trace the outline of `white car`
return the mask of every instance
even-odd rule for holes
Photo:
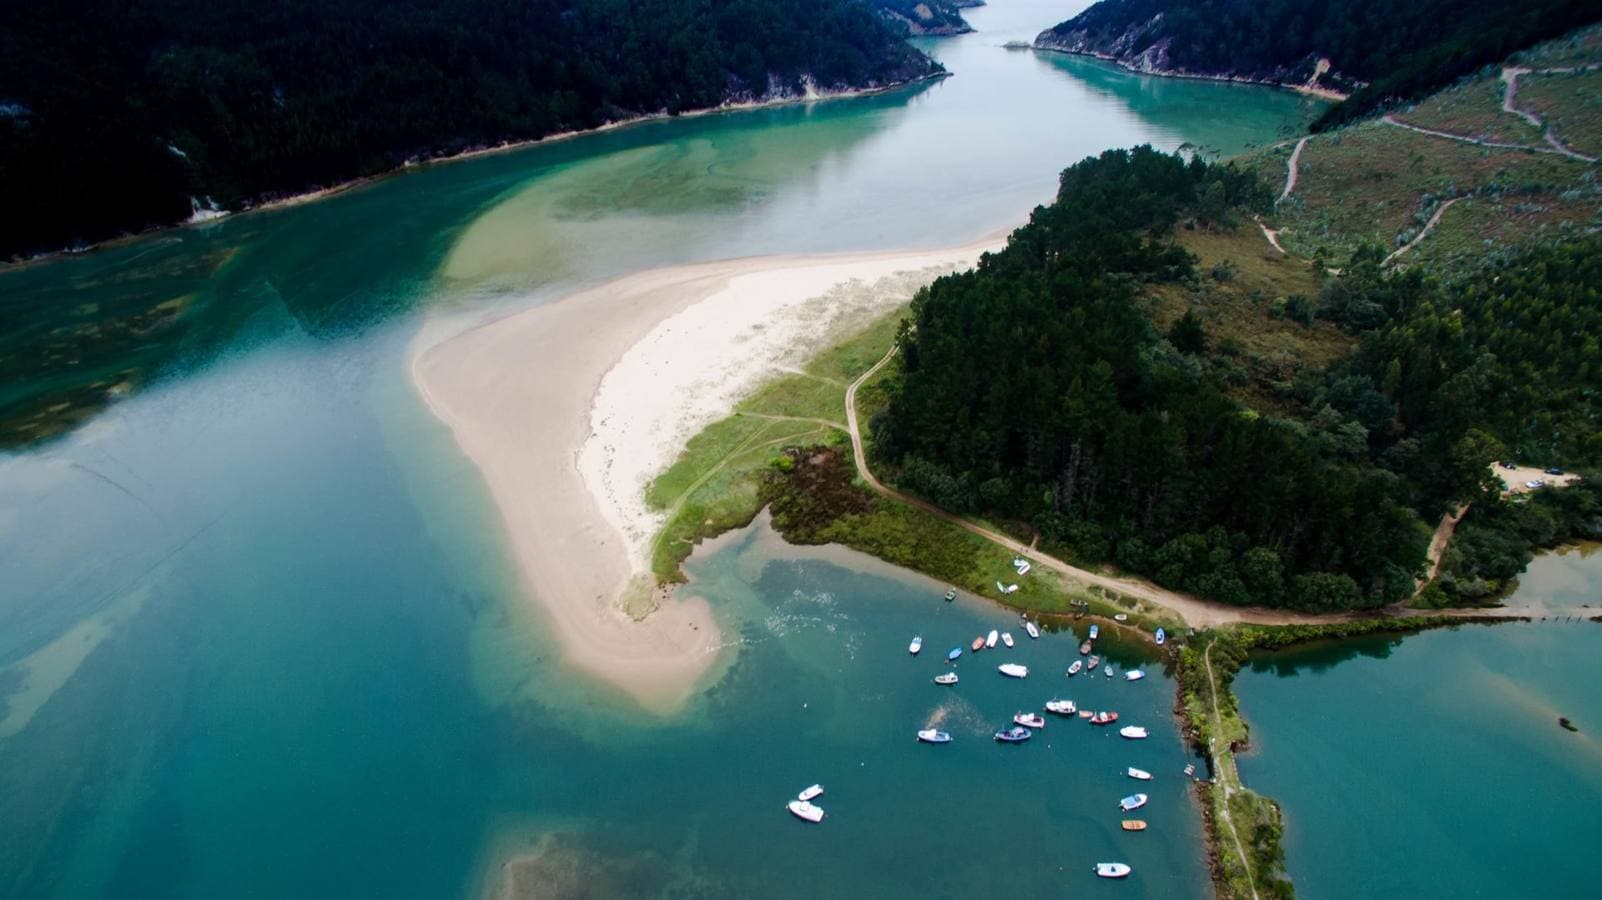
[[[1525,482],[1524,487],[1531,489],[1538,489],[1545,486],[1545,482],[1541,480],[1532,480]]]

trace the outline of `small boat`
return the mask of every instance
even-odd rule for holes
[[[1119,732],[1121,736],[1127,739],[1144,739],[1148,737],[1148,733],[1146,728],[1139,726],[1124,726]]]
[[[1020,560],[1015,562],[1015,570],[1020,577],[1025,576],[1031,571],[1032,566],[1028,561]]]
[[[1068,716],[1072,716],[1076,714],[1077,710],[1076,703],[1072,700],[1064,700],[1054,699],[1046,702],[1045,707],[1046,711],[1059,715]]]
[[[1119,806],[1122,810],[1127,811],[1143,807],[1148,802],[1148,795],[1137,793],[1121,799]]]
[[[933,682],[940,685],[949,685],[956,684],[959,679],[957,673],[953,672],[946,672],[933,677]]]
[[[1082,719],[1088,720],[1094,717],[1095,713],[1089,710],[1080,710],[1078,714],[1079,718]]]
[[[1166,631],[1160,627],[1155,630],[1155,641],[1157,645],[1161,645],[1165,644],[1166,638]]]
[[[921,742],[937,744],[949,743],[952,739],[950,734],[945,732],[932,729],[925,729],[917,732],[917,739]]]
[[[1027,713],[1021,712],[1016,714],[1013,718],[1014,723],[1031,729],[1041,729],[1045,727],[1045,720],[1038,713]]]
[[[1138,669],[1126,671],[1124,675],[1125,680],[1130,682],[1139,681],[1145,677],[1145,671]]]
[[[1194,776],[1196,770],[1194,764],[1188,762],[1183,771],[1186,776]]]
[[[795,800],[788,803],[787,807],[792,814],[799,818],[812,823],[820,823],[825,814],[823,809],[806,801]]]
[[[1067,671],[1067,676],[1071,677],[1079,673],[1083,667],[1083,662],[1079,660],[1075,660],[1070,666]]]
[[[999,637],[998,630],[992,629],[988,634],[985,640],[985,648],[994,648],[997,644]]]
[[[1144,770],[1132,767],[1127,769],[1128,777],[1138,780],[1148,781],[1153,779],[1152,774]]]
[[[1104,725],[1112,723],[1118,719],[1118,713],[1114,711],[1097,711],[1090,719],[1091,724],[1098,725]]]
[[[1022,679],[1028,676],[1028,667],[1023,665],[1012,663],[998,665],[998,671],[1002,674],[1009,677]]]
[[[1027,728],[1015,725],[1007,729],[997,731],[994,736],[996,741],[1007,743],[1020,743],[1029,740],[1032,736],[1032,732]]]
[[[973,652],[977,652],[984,648],[984,640],[983,636],[975,638],[971,644],[970,647]]]
[[[1025,620],[1024,627],[1026,632],[1031,639],[1038,639],[1040,635],[1040,631],[1033,621]]]
[[[1106,677],[1111,678],[1114,673],[1114,669],[1113,665],[1109,663],[1109,665],[1103,670]]]
[[[909,646],[909,654],[916,655],[921,652],[922,644],[922,639],[920,635],[914,637]]]
[[[1085,640],[1080,644],[1079,651],[1080,655],[1087,655],[1091,652],[1092,644],[1090,640]]]
[[[1087,671],[1093,671],[1100,665],[1101,661],[1100,657],[1096,655],[1089,656],[1087,663]]]
[[[1124,863],[1105,862],[1096,864],[1095,872],[1101,878],[1117,879],[1127,877],[1132,871],[1130,866]]]
[[[823,787],[819,784],[814,784],[799,793],[797,799],[803,802],[811,801],[824,793]]]
[[[1008,632],[1004,632],[1001,636],[1002,642],[1007,648],[1011,648],[1015,646],[1013,636]]]
[[[1126,831],[1136,832],[1146,830],[1147,824],[1145,820],[1131,819],[1126,819],[1121,822],[1122,829]]]
[[[961,646],[957,646],[950,650],[947,655],[948,661],[955,661],[961,656],[963,651]]]
[[[957,594],[957,590],[953,587],[950,587],[944,596],[944,598],[948,603],[954,600]]]
[[[1091,641],[1096,640],[1099,636],[1099,626],[1096,624],[1092,624],[1089,629],[1088,636]]]
[[[1118,622],[1126,622],[1128,618],[1127,614],[1120,613],[1114,615],[1114,620]]]

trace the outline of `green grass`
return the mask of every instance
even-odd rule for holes
[[[1602,155],[1602,70],[1575,73],[1527,74],[1519,77],[1517,101],[1519,107],[1539,116],[1569,148],[1592,157]]]
[[[1444,90],[1396,113],[1395,118],[1412,125],[1495,142],[1539,146],[1545,146],[1541,131],[1526,120],[1501,108],[1505,84],[1497,73],[1479,77]],[[1521,98],[1525,82],[1521,78],[1519,84]]]

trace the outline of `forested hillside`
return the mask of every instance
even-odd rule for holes
[[[949,35],[970,32],[971,28],[961,15],[960,8],[983,5],[972,0],[870,0],[873,4],[894,21],[900,23],[913,34]]]
[[[888,407],[873,424],[875,451],[899,484],[953,510],[1030,523],[1048,544],[1088,561],[1106,561],[1212,599],[1322,610],[1375,606],[1411,595],[1434,521],[1456,502],[1498,504],[1487,466],[1510,449],[1585,463],[1599,460],[1597,316],[1602,306],[1602,240],[1595,235],[1535,249],[1445,286],[1421,272],[1391,272],[1378,249],[1358,255],[1340,277],[1327,277],[1302,314],[1331,321],[1357,336],[1358,351],[1326,367],[1305,369],[1281,390],[1285,409],[1277,415],[1231,399],[1227,365],[1215,364],[1235,337],[1210,333],[1199,307],[1159,332],[1144,311],[1147,297],[1173,283],[1203,298],[1202,279],[1231,277],[1226,266],[1202,275],[1176,237],[1192,232],[1225,231],[1269,205],[1269,191],[1250,173],[1137,148],[1083,161],[1064,172],[1058,197],[973,272],[941,279],[918,296],[900,339],[905,367]],[[1577,519],[1561,523],[1562,531],[1595,525]]]
[[[1421,96],[1519,49],[1602,18],[1602,7],[1586,0],[1543,0],[1514,4],[1493,0],[1331,0],[1102,0],[1083,13],[1040,34],[1036,45],[1052,49],[1109,56],[1128,66],[1147,71],[1213,75],[1286,83],[1308,83],[1320,59],[1329,59],[1331,69],[1318,83],[1356,93],[1319,119],[1315,131],[1354,120],[1389,102]]]
[[[931,75],[939,67],[904,43],[898,30],[860,0],[441,0],[292,0],[254,4],[236,0],[152,0],[130,4],[63,0],[0,5],[0,184],[5,186],[6,214],[0,222],[0,257],[88,241],[187,218],[194,198],[208,198],[225,208],[389,169],[405,160],[592,126],[645,113],[679,111],[803,92],[806,83],[824,90],[877,87]]]

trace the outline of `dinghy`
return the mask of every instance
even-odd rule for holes
[[[960,645],[950,650],[947,655],[948,661],[956,661],[962,654],[962,649]]]
[[[1083,663],[1079,660],[1075,660],[1070,666],[1067,671],[1067,676],[1071,677],[1079,673],[1083,667]]]
[[[1166,631],[1160,627],[1155,630],[1155,640],[1156,644],[1161,645],[1165,644],[1166,638]]]
[[[1095,715],[1095,713],[1089,710],[1080,710],[1078,713],[1078,718],[1087,720],[1092,719]]]
[[[1126,671],[1124,677],[1126,681],[1132,682],[1140,680],[1145,677],[1145,672],[1142,670],[1136,669],[1132,670]]]
[[[1025,620],[1024,627],[1028,636],[1032,639],[1038,639],[1040,635],[1040,631],[1033,621]]]
[[[1054,699],[1046,702],[1045,709],[1049,712],[1059,715],[1068,716],[1072,716],[1076,714],[1077,710],[1076,703],[1072,700],[1062,700]]]
[[[1004,632],[1001,636],[1002,642],[1007,648],[1011,648],[1015,646],[1013,636],[1008,632]]]
[[[998,630],[992,629],[988,634],[985,640],[985,646],[987,649],[994,648],[997,644],[999,637]]]
[[[1031,729],[1041,729],[1045,727],[1045,720],[1038,713],[1027,713],[1021,712],[1016,714],[1013,718],[1014,723]]]
[[[1088,637],[1092,641],[1097,639],[1099,635],[1099,626],[1096,624],[1092,624],[1089,629]]]
[[[977,652],[984,648],[984,636],[979,636],[974,639],[969,648],[974,652]]]
[[[825,789],[819,784],[814,784],[799,793],[797,799],[804,802],[810,801],[823,794]]]
[[[824,816],[824,810],[806,801],[796,800],[788,802],[787,807],[792,814],[805,821],[813,823],[820,823]]]
[[[994,736],[996,741],[1007,743],[1020,743],[1028,740],[1032,737],[1032,733],[1029,729],[1016,725],[1009,728],[997,731]]]
[[[1088,640],[1084,640],[1079,647],[1079,652],[1082,656],[1087,655],[1092,651],[1092,643]]]
[[[1028,668],[1024,665],[1012,663],[998,665],[998,671],[1005,676],[1020,679],[1027,677],[1028,673]]]
[[[1099,656],[1094,655],[1089,657],[1087,664],[1087,671],[1093,671],[1100,665],[1101,661]]]
[[[1094,725],[1104,725],[1112,723],[1118,719],[1118,713],[1114,711],[1098,711],[1088,720]]]
[[[1147,803],[1149,797],[1145,794],[1137,793],[1124,798],[1119,802],[1119,806],[1123,811],[1128,811],[1142,807]]]
[[[1148,737],[1148,733],[1146,728],[1139,726],[1126,726],[1120,729],[1120,735],[1127,739],[1144,739]]]
[[[934,677],[933,682],[940,685],[952,685],[958,682],[958,675],[954,672],[946,672]]]
[[[949,743],[951,740],[951,734],[933,729],[925,729],[917,732],[917,737],[920,742],[938,744]]]
[[[945,593],[944,599],[948,602],[950,602],[954,600],[957,594],[957,590],[953,587]]]
[[[1122,829],[1126,831],[1136,832],[1146,830],[1147,824],[1145,820],[1131,819],[1126,819],[1121,822]]]
[[[921,634],[914,637],[909,646],[909,654],[916,655],[921,652],[922,642]]]
[[[1111,678],[1114,673],[1114,669],[1113,665],[1109,663],[1109,665],[1103,670],[1104,674],[1107,678]]]
[[[1132,871],[1130,866],[1124,863],[1105,862],[1096,864],[1096,874],[1103,878],[1120,879],[1128,876]]]
[[[1120,622],[1125,622],[1128,620],[1128,616],[1126,614],[1120,613],[1114,616],[1115,621]]]
[[[1132,767],[1127,769],[1128,777],[1138,780],[1148,781],[1153,779],[1152,774],[1144,770]]]

